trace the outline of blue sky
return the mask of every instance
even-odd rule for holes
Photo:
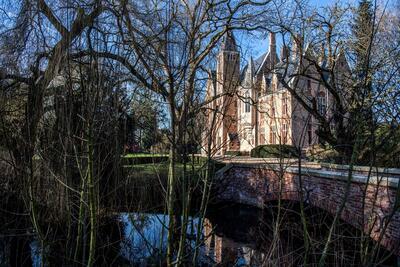
[[[258,36],[236,35],[237,40],[242,46],[242,56],[247,60],[251,55],[254,59],[260,56],[267,51],[269,46],[268,33],[266,33],[265,36]],[[317,9],[322,9],[326,7],[330,6],[338,2],[344,5],[348,4],[351,5],[356,5],[360,0],[341,0],[337,1],[327,0],[310,0],[308,5]],[[279,38],[277,38],[277,48],[278,56],[280,51],[280,47]],[[392,0],[389,2],[396,1],[397,0]]]
[[[254,59],[260,56],[268,50],[269,42],[268,37],[266,32],[265,36],[252,37],[248,36],[236,36],[237,40],[242,46],[242,56],[247,60],[251,55]],[[315,8],[321,11],[323,8],[334,5],[336,2],[344,6],[348,5],[353,6],[357,6],[360,0],[309,0],[308,3],[311,8]],[[382,7],[387,4],[387,11],[390,11],[392,7],[396,5],[400,0],[377,0],[378,7]],[[279,38],[277,37],[277,48],[278,56],[280,51],[280,47]]]

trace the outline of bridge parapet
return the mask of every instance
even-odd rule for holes
[[[400,169],[394,168],[382,168],[378,167],[358,166],[353,166],[353,173],[360,174],[368,176],[369,174],[377,176],[380,176],[396,178],[400,178]],[[328,170],[338,172],[343,172],[348,173],[350,167],[349,165],[345,165],[326,163],[321,163],[321,169],[324,170]]]
[[[216,178],[217,196],[219,200],[236,202],[260,207],[264,206],[266,202],[279,199],[299,201],[302,191],[304,201],[309,204],[335,214],[345,197],[346,188],[349,177],[348,167],[338,165],[330,167],[313,165],[302,167],[300,176],[297,161],[289,164],[265,163],[254,162],[231,162],[218,172]],[[398,169],[372,171],[369,173],[368,167],[356,167],[349,182],[350,184],[345,207],[340,216],[342,220],[367,233],[371,238],[375,240],[398,256],[400,256],[400,213],[399,209],[400,193],[399,184],[400,178]],[[301,176],[302,181],[302,189],[298,184]]]

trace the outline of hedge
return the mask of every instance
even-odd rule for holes
[[[298,153],[296,148],[293,146],[287,145],[271,144],[269,145],[261,145],[256,147],[252,149],[250,153],[251,157],[262,158],[277,158],[281,157],[288,158],[298,157]]]
[[[234,156],[242,156],[242,153],[239,151],[227,151],[226,150],[225,155]]]
[[[162,156],[152,156],[150,153],[149,156],[129,157],[123,157],[125,165],[148,164],[153,163],[167,162],[169,158],[168,155]]]

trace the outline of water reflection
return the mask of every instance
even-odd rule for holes
[[[134,213],[122,213],[119,218],[123,225],[123,230],[124,238],[121,242],[121,255],[131,263],[144,265],[152,263],[160,263],[165,258],[167,246],[167,236],[168,232],[169,216],[164,214]],[[189,217],[188,220],[189,221],[187,229],[188,244],[193,248],[195,244],[195,239],[199,218],[193,217]],[[204,235],[201,231],[200,235]]]
[[[264,253],[259,251],[254,248],[254,244],[249,244],[238,242],[231,238],[216,234],[213,230],[213,225],[209,219],[205,219],[204,224],[204,230],[206,238],[204,243],[205,245],[205,254],[216,264],[227,266],[225,265],[234,266],[261,266]]]
[[[160,214],[156,214],[124,213],[120,215],[120,219],[124,226],[123,232],[124,236],[124,239],[121,244],[121,255],[131,262],[141,262],[151,257],[153,258],[157,258],[164,254],[165,249],[164,245],[167,241],[166,228],[168,224],[168,216]]]
[[[282,211],[284,215],[278,236],[274,234],[273,229],[276,217],[276,212],[274,208],[259,209],[241,205],[227,203],[210,208],[204,221],[195,216],[190,217],[187,229],[187,249],[185,253],[190,263],[197,234],[202,241],[199,250],[198,265],[203,266],[296,266],[302,264],[304,252],[303,248],[302,229],[296,206],[288,206]],[[100,219],[97,238],[96,266],[160,266],[165,264],[169,217],[161,213],[139,213],[120,213],[116,215]],[[48,254],[42,255],[38,241],[26,236],[20,237],[16,236],[8,239],[0,239],[0,266],[40,266],[42,257],[46,260],[44,266],[74,266],[76,262],[67,261],[67,253],[61,243],[53,242],[47,245],[45,251]],[[336,253],[342,253],[345,257],[339,263],[337,257],[332,257],[329,266],[348,266],[348,262],[356,265],[360,255],[355,255],[359,249],[354,241],[358,233],[345,225],[341,225],[337,233],[341,236],[340,243],[332,243]],[[309,208],[308,215],[311,236],[315,242],[323,243],[330,220],[324,212],[318,215],[318,211]],[[316,254],[310,255],[309,264],[318,263],[320,248],[316,247]],[[200,232],[196,233],[198,226],[201,222]],[[59,240],[65,240],[64,236]]]
[[[188,242],[193,250],[195,243],[195,235],[200,234],[203,241],[200,248],[199,265],[206,266],[220,265],[221,266],[261,266],[265,255],[259,248],[256,236],[260,236],[258,232],[262,223],[260,209],[252,208],[245,206],[236,205],[233,207],[227,207],[211,210],[203,222],[200,233],[196,233],[198,223],[200,222],[200,218],[192,217],[189,220],[189,225],[187,229],[188,238]],[[167,237],[167,227],[169,220],[168,215],[160,214],[124,213],[120,215],[120,219],[124,226],[124,239],[121,243],[121,255],[126,259],[133,264],[138,264],[144,266],[154,263],[160,263],[165,256]]]
[[[229,205],[212,209],[204,221],[203,227],[205,238],[205,253],[212,258],[214,263],[221,266],[261,266],[265,255],[259,245],[260,237],[259,231],[263,221],[261,212],[259,209],[246,206],[236,205]]]

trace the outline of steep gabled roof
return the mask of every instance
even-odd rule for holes
[[[275,51],[271,55],[271,51],[268,51],[253,61],[253,65],[254,69],[253,73],[253,77],[256,76],[261,73],[266,69],[268,70],[272,70],[273,64],[279,62],[279,58]],[[240,79],[242,85],[245,81],[246,75],[248,68],[249,64],[245,65],[241,72]]]
[[[246,65],[245,70],[243,73],[244,77],[243,78],[242,85],[246,87],[251,87],[253,84],[253,80],[255,72],[255,68],[253,59],[254,58],[250,57],[248,65]]]
[[[289,56],[288,61],[282,61],[277,64],[276,65],[273,71],[275,75],[281,75],[285,74],[285,76],[284,78],[287,83],[290,83],[289,84],[294,82],[294,80],[292,76],[294,74],[298,71],[299,65],[299,61],[290,57]]]
[[[282,61],[277,64],[274,73],[277,74],[283,74],[286,70],[286,75],[285,79],[289,84],[293,84],[296,80],[298,76],[294,75],[299,72],[300,64],[298,57],[294,58],[288,56],[289,62]],[[337,55],[334,60],[338,63],[335,66],[335,71],[341,71],[346,72],[350,71],[345,54],[345,50],[341,49]],[[318,61],[315,51],[313,50],[311,46],[307,45],[304,50],[303,55],[304,57],[306,54],[306,58],[312,59]],[[318,63],[320,67],[324,70],[324,69],[328,68],[328,59],[324,58]],[[323,71],[322,75],[325,80],[329,82],[331,78],[329,71]]]
[[[272,53],[270,50],[269,52],[265,54],[264,58],[263,58],[261,63],[256,70],[256,75],[260,73],[265,67],[269,69],[272,69],[272,64],[275,63],[279,62],[279,59],[277,54],[275,53],[277,52]]]
[[[270,62],[269,60],[268,62],[269,52],[266,52],[259,57],[254,60],[253,61],[253,69],[254,67],[253,73],[253,77],[257,75],[259,71],[266,63]],[[245,65],[241,72],[240,79],[240,80],[243,84],[245,78],[249,63],[248,65]]]

